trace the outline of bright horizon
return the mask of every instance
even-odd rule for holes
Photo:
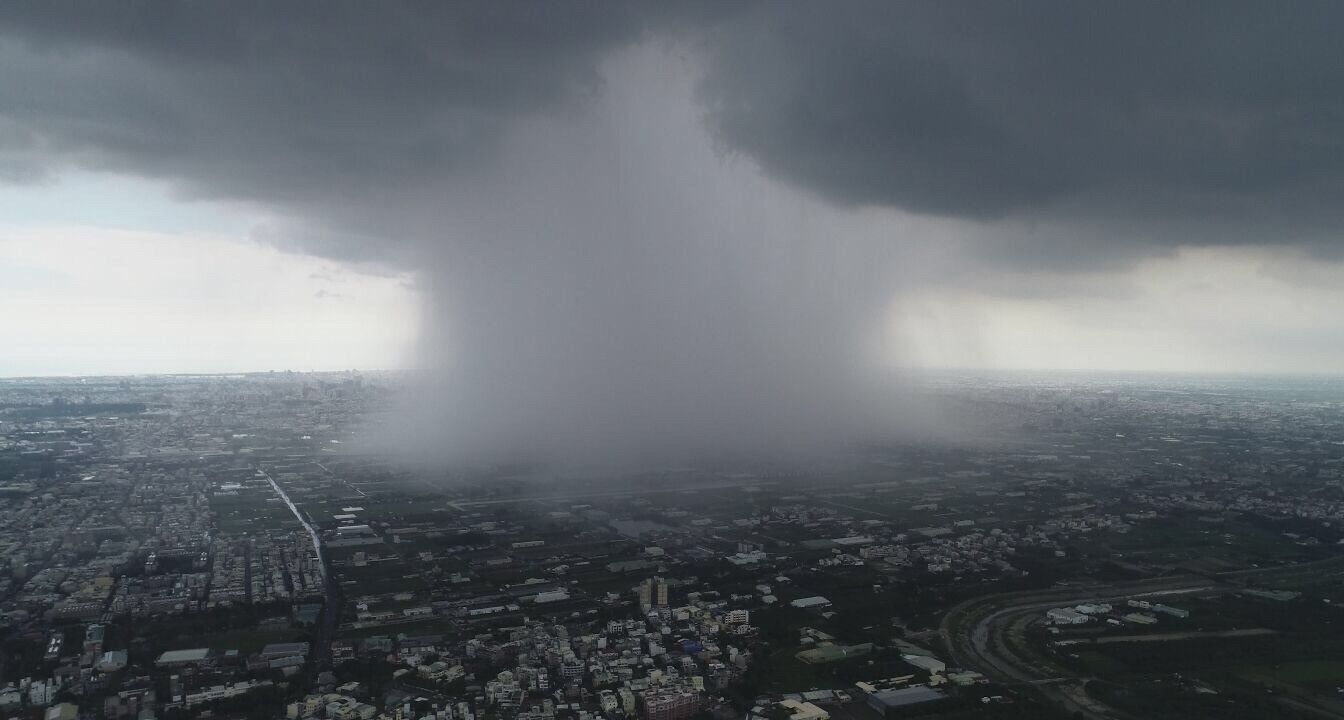
[[[178,198],[160,184],[133,177],[80,173],[42,186],[0,186],[0,206],[9,211],[0,220],[0,306],[24,310],[12,315],[0,361],[0,377],[17,377],[263,371],[280,368],[324,371],[354,368],[412,369],[421,302],[413,273],[279,249],[263,237],[271,218],[257,208]],[[915,292],[894,307],[893,317],[913,354],[892,367],[922,369],[1138,371],[1237,374],[1334,374],[1342,364],[1332,343],[1305,355],[1294,345],[1344,335],[1344,318],[1329,308],[1344,306],[1344,274],[1336,262],[1311,265],[1291,252],[1236,248],[1192,250],[1093,277],[1097,284],[1061,298],[1021,298],[1013,286],[1007,294]],[[1246,307],[1232,354],[1221,349],[1230,338],[1181,332],[1200,322],[1209,308]],[[1281,310],[1316,308],[1316,318],[1289,326],[1288,344],[1255,337],[1273,332]],[[62,221],[62,208],[82,204],[74,226]],[[1298,285],[1285,281],[1310,266],[1310,282]],[[106,207],[88,206],[88,197],[107,196]],[[1075,303],[1105,311],[1103,315],[1085,315]],[[229,327],[231,342],[219,342],[218,328]],[[1093,318],[1104,317],[1115,326],[1098,329]],[[1123,322],[1125,318],[1149,318],[1141,324]]]

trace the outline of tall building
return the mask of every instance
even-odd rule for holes
[[[639,596],[639,602],[641,610],[646,613],[651,609],[652,587],[652,579],[645,579],[639,586],[638,592]]]
[[[648,612],[654,607],[665,608],[669,606],[668,595],[668,583],[663,577],[647,578],[640,584],[638,592],[641,611]]]

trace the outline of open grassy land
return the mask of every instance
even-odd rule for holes
[[[1337,688],[1344,687],[1344,659],[1339,660],[1314,660],[1292,661],[1274,664],[1261,664],[1244,666],[1234,669],[1236,674],[1247,679],[1269,685],[1289,685],[1325,694],[1335,694]]]

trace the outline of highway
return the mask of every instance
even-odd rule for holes
[[[1041,658],[1027,652],[1020,640],[1027,624],[1048,609],[1091,601],[1122,602],[1129,599],[1156,595],[1169,596],[1205,592],[1215,588],[1207,579],[1194,576],[1180,576],[1132,583],[1080,586],[984,597],[963,602],[945,615],[940,632],[954,662],[960,666],[975,669],[1000,682],[1035,686],[1042,695],[1066,711],[1096,720],[1129,720],[1128,716],[1092,700],[1082,688],[1087,678],[1075,678]]]
[[[999,682],[1033,687],[1048,700],[1067,712],[1092,720],[1139,720],[1090,698],[1083,687],[1090,678],[1077,677],[1055,666],[1048,660],[1030,651],[1022,641],[1027,625],[1048,609],[1095,601],[1121,604],[1130,599],[1169,597],[1236,590],[1235,581],[1295,580],[1344,570],[1344,555],[1329,559],[1293,565],[1222,573],[1215,576],[1180,575],[1121,583],[1102,583],[987,596],[965,601],[952,608],[944,617],[940,627],[942,639],[956,665],[978,671]]]

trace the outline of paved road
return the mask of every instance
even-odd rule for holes
[[[1070,713],[1077,713],[1090,720],[1130,720],[1129,716],[1092,699],[1082,687],[1089,678],[1075,678],[1046,661],[1008,643],[1034,618],[1047,609],[1093,601],[1123,602],[1127,599],[1157,595],[1174,596],[1208,591],[1215,587],[1203,577],[1180,576],[1118,584],[1070,587],[981,598],[962,603],[947,614],[940,630],[955,662],[959,665],[976,669],[1001,682],[1034,686],[1050,701]]]
[[[1046,609],[1095,601],[1118,603],[1131,599],[1176,596],[1211,592],[1232,592],[1238,589],[1232,582],[1251,580],[1263,582],[1282,581],[1344,571],[1344,555],[1295,565],[1221,573],[1214,577],[1183,575],[1123,583],[1084,585],[974,598],[955,606],[944,617],[939,631],[956,665],[974,669],[1002,682],[1034,686],[1048,699],[1067,711],[1092,720],[1130,720],[1129,716],[1089,697],[1083,687],[1088,678],[1073,677],[1028,650],[1019,641],[1028,622]]]
[[[1237,638],[1275,635],[1277,631],[1267,628],[1248,628],[1224,631],[1196,631],[1176,633],[1159,633],[1142,635],[1110,636],[1097,638],[1087,641],[1096,644],[1105,644],[1135,642],[1156,642],[1204,638]]]
[[[257,472],[266,478],[275,491],[310,535],[319,563],[319,571],[324,587],[325,604],[319,625],[317,626],[311,651],[312,655],[309,665],[309,671],[314,672],[331,664],[331,646],[340,609],[339,592],[335,579],[328,570],[328,565],[319,533],[273,478],[259,467]]]

